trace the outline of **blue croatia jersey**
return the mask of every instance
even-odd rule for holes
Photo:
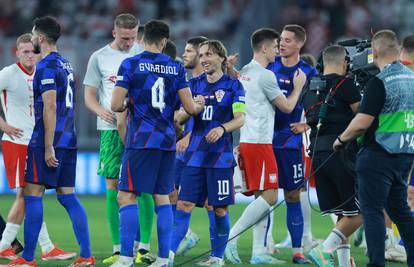
[[[184,159],[187,166],[193,167],[216,168],[229,168],[235,166],[235,161],[233,155],[233,141],[231,133],[226,133],[213,144],[207,142],[206,137],[210,130],[234,119],[233,113],[238,112],[244,112],[244,90],[242,85],[237,79],[233,79],[225,74],[216,82],[212,84],[208,83],[205,73],[197,78],[190,80],[190,87],[194,96],[201,95],[206,99],[204,112],[194,117],[194,123],[189,146],[185,154]]]
[[[43,104],[42,94],[50,90],[56,90],[56,125],[53,144],[54,148],[72,149],[76,149],[77,142],[74,122],[75,112],[75,83],[73,74],[73,70],[69,62],[57,52],[52,52],[36,64],[36,70],[33,81],[35,120],[35,124],[29,146],[34,147],[44,147],[45,144],[44,139],[45,132],[43,118]]]
[[[275,121],[273,141],[273,147],[279,149],[285,148],[290,149],[295,149],[299,150],[302,149],[302,134],[295,135],[290,129],[290,124],[293,123],[300,122],[303,110],[303,105],[299,102],[291,113],[284,113],[276,108],[275,117]],[[276,57],[275,62],[269,64],[267,68],[273,72],[276,76],[277,81],[280,88],[287,98],[293,91],[293,78],[296,71],[300,68],[305,74],[307,78],[307,82],[313,77],[318,74],[315,68],[301,60],[296,65],[289,67],[284,66],[281,61],[281,57]]]
[[[128,90],[129,104],[128,120],[126,138],[126,149],[155,149],[169,151],[175,151],[175,145],[176,139],[173,119],[178,90],[188,87],[188,84],[185,78],[185,72],[184,68],[180,63],[161,53],[154,53],[145,51],[135,56],[125,59],[119,68],[116,85]]]

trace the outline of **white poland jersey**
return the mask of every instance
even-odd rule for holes
[[[129,57],[135,56],[143,50],[139,44],[135,43],[128,52],[125,52],[113,49],[109,44],[93,53],[89,60],[83,84],[86,86],[97,88],[97,93],[99,102],[105,109],[110,110],[112,94],[114,89],[118,70],[123,60]],[[110,124],[98,117],[97,120],[97,130],[117,130],[116,121],[114,124]]]
[[[0,85],[1,95],[0,95],[2,107],[5,115],[6,122],[12,126],[23,130],[23,136],[19,138],[14,137],[13,141],[7,134],[3,134],[2,140],[12,142],[18,144],[28,145],[32,134],[35,122],[34,118],[33,97],[33,80],[34,72],[30,75],[19,62],[1,69],[0,74]]]
[[[257,61],[252,60],[249,64],[245,65],[240,72],[240,77],[239,79],[245,90],[246,116],[245,123],[240,131],[240,142],[243,143],[266,144],[272,144],[275,119],[275,111],[271,102],[277,97],[283,94],[278,85],[274,74],[262,66]]]

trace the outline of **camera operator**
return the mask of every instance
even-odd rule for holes
[[[337,251],[340,266],[351,266],[350,249],[348,238],[362,223],[356,192],[356,175],[355,170],[356,142],[352,143],[344,150],[331,156],[333,152],[332,145],[337,137],[347,126],[351,121],[359,106],[361,95],[353,80],[345,77],[348,63],[344,46],[334,45],[326,48],[322,54],[324,67],[322,80],[326,82],[326,86],[315,90],[311,87],[304,95],[303,101],[305,108],[305,114],[308,124],[311,128],[311,146],[313,161],[312,170],[320,169],[315,173],[316,189],[322,215],[333,213],[338,215],[338,220],[334,228],[325,241],[310,251],[309,255],[312,261],[319,266],[327,266],[325,262],[329,262],[329,266],[334,266],[333,252]]]
[[[359,112],[344,132],[338,137],[333,146],[334,150],[338,150],[357,136],[365,133],[363,146],[358,154],[356,168],[358,180],[360,203],[364,221],[369,260],[368,266],[385,266],[384,252],[385,228],[383,213],[384,208],[397,226],[404,242],[407,254],[407,266],[414,266],[414,219],[411,215],[407,202],[407,179],[414,157],[414,74],[399,61],[399,44],[395,33],[389,30],[381,30],[375,34],[372,40],[373,61],[382,71],[368,82]]]

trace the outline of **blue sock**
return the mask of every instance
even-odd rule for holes
[[[175,216],[174,221],[172,238],[171,245],[171,250],[175,253],[177,250],[180,243],[184,238],[188,230],[190,222],[191,214],[191,213],[186,212],[179,210],[177,210]]]
[[[225,216],[222,217],[215,215],[216,226],[217,232],[217,237],[215,243],[217,244],[215,249],[214,251],[215,257],[222,258],[224,257],[224,253],[229,236],[230,230],[230,222],[229,213],[227,212]]]
[[[140,236],[140,229],[139,220],[137,226],[138,226],[137,229],[136,238],[135,236],[135,241],[140,242],[141,237]]]
[[[219,245],[217,242],[217,230],[216,223],[215,214],[214,210],[208,210],[209,226],[210,237],[211,249],[211,256],[215,256],[215,248]]]
[[[134,240],[137,234],[139,221],[138,218],[138,208],[137,204],[129,204],[120,208],[120,235],[121,249],[120,253],[122,256],[133,257]]]
[[[166,204],[157,206],[156,205],[157,221],[158,247],[159,250],[157,255],[161,258],[169,258],[169,252],[171,248],[171,243],[173,223],[173,215],[172,208],[170,204]]]
[[[58,195],[57,198],[61,205],[64,206],[71,219],[75,235],[79,245],[80,245],[80,257],[87,258],[91,256],[91,252],[90,239],[88,227],[88,221],[85,209],[84,208],[77,198],[73,192],[72,194],[68,194]]]
[[[173,215],[173,217],[175,217],[176,209],[177,209],[177,205],[175,204],[171,204]]]
[[[30,196],[24,196],[24,199],[26,210],[24,225],[24,237],[25,243],[24,250],[22,256],[25,260],[29,261],[33,261],[34,257],[35,250],[43,220],[43,208],[42,197]]]
[[[301,247],[303,232],[303,228],[304,226],[303,221],[303,217],[300,202],[292,203],[286,202],[287,208],[287,227],[291,237],[292,243],[292,247],[295,248],[299,248]]]

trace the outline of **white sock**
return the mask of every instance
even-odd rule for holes
[[[311,222],[311,210],[307,191],[303,191],[305,192],[300,192],[300,200],[303,217],[304,223],[304,231],[303,233],[302,244],[304,241],[308,242],[312,242]]]
[[[156,259],[156,263],[160,265],[161,266],[162,264],[162,266],[170,264],[169,263],[169,258],[163,258],[157,257]]]
[[[351,267],[350,258],[350,251],[351,247],[350,244],[342,244],[336,249],[338,258],[339,266],[346,267]]]
[[[150,244],[141,243],[140,241],[139,246],[138,250],[144,249],[142,250],[150,251]]]
[[[20,225],[11,223],[7,223],[2,235],[2,238],[0,242],[0,250],[2,250],[6,249],[10,247],[12,242],[14,241],[18,233],[18,231],[20,227]]]
[[[346,239],[346,238],[338,229],[334,228],[327,238],[323,243],[323,250],[327,252],[331,253],[337,249],[339,245],[341,245]]]
[[[266,242],[268,247],[271,246],[273,250],[274,242],[273,234],[274,218],[274,210],[270,213],[269,218],[271,220],[267,221],[271,223],[268,226],[267,237],[267,242]]]
[[[113,253],[118,253],[116,252],[120,253],[120,244],[116,245],[113,245]],[[137,241],[134,241],[134,250],[135,248],[135,242]]]
[[[331,212],[330,217],[334,225],[336,225],[336,224],[338,220],[338,216],[332,213]]]
[[[191,229],[189,227],[188,230],[185,236],[185,238],[189,238],[189,237],[192,233]]]
[[[134,240],[133,252],[133,256],[135,259],[138,254],[139,244],[139,242],[135,240]]]
[[[41,228],[38,239],[38,242],[41,248],[42,253],[46,253],[50,251],[55,247],[49,237],[49,236],[45,222],[43,222]]]
[[[268,217],[262,220],[253,226],[253,239],[252,256],[254,256],[267,253],[266,252],[266,245],[265,247],[266,239],[266,233],[268,226]]]
[[[392,228],[388,228],[387,226],[386,230],[386,234],[385,245],[387,247],[392,244],[393,244],[395,239],[394,238],[394,233]]]
[[[269,210],[270,206],[265,199],[260,196],[255,200],[248,205],[241,216],[237,221],[230,231],[229,239],[233,240],[230,242],[237,242],[238,236],[240,233],[257,222],[258,219],[264,216]],[[231,239],[236,236],[237,238]]]

